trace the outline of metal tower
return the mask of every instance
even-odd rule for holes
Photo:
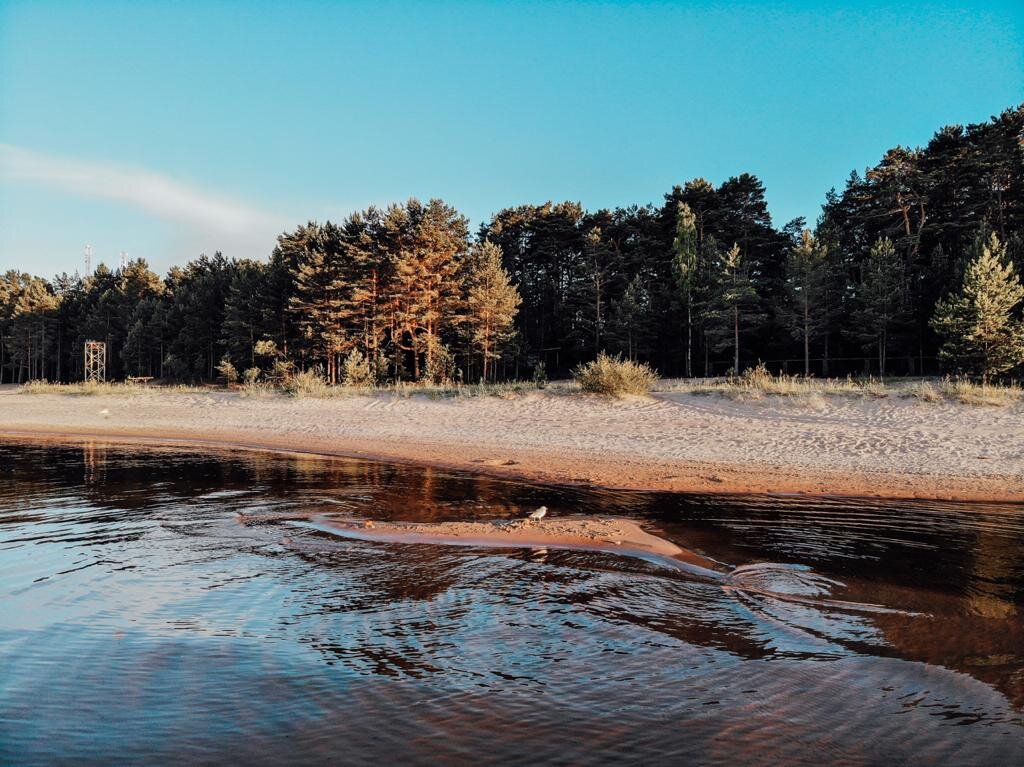
[[[106,362],[107,358],[106,347],[106,343],[99,341],[86,341],[84,345],[84,378],[85,382],[104,382],[106,379]]]

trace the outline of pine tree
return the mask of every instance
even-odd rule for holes
[[[489,242],[484,242],[474,247],[469,258],[466,279],[468,290],[466,298],[465,329],[470,344],[480,353],[482,361],[481,382],[488,381],[488,364],[490,360],[498,358],[500,345],[511,337],[515,316],[522,299],[518,291],[511,283],[510,277],[502,265],[502,255],[499,247]]]
[[[342,302],[340,319],[350,330],[353,340],[375,372],[383,363],[382,349],[386,334],[386,306],[392,265],[382,227],[381,213],[377,208],[371,207],[365,211],[353,214],[342,224],[347,246],[347,256],[344,262],[345,279],[350,284],[350,291]]]
[[[694,294],[698,273],[698,253],[696,217],[686,203],[679,202],[677,210],[677,217],[673,250],[672,270],[679,293],[685,305],[686,313],[686,341],[685,372],[687,378],[692,377],[693,314]]]
[[[881,238],[874,243],[867,258],[863,264],[859,295],[860,308],[853,313],[857,327],[856,333],[865,343],[875,346],[877,351],[880,375],[885,375],[887,363],[887,352],[893,330],[905,319],[907,298],[904,263],[889,238]]]
[[[613,317],[616,337],[625,340],[627,358],[631,361],[635,360],[637,355],[637,338],[641,333],[645,324],[642,320],[649,304],[649,297],[640,275],[636,275],[628,284],[620,300],[616,303]]]
[[[585,274],[581,281],[586,287],[582,292],[588,295],[584,300],[592,301],[592,314],[588,324],[592,324],[594,349],[595,355],[603,350],[602,333],[606,324],[606,309],[608,302],[611,250],[603,238],[601,227],[595,226],[585,233],[583,240],[584,261],[581,265]]]
[[[262,263],[243,259],[236,264],[226,299],[223,328],[223,337],[227,352],[232,361],[248,368],[256,366],[254,347],[257,341],[267,335],[272,335],[277,328],[267,321],[269,300],[269,267]]]
[[[804,376],[810,376],[810,341],[822,332],[826,318],[825,294],[827,273],[826,249],[815,238],[809,230],[803,229],[799,243],[789,250],[785,270],[789,312],[786,318],[796,337],[802,339],[804,356]]]
[[[423,355],[423,369],[429,372],[436,369],[433,358],[435,354],[445,354],[441,333],[454,330],[461,322],[461,298],[457,276],[468,247],[468,222],[460,213],[440,200],[432,200],[425,206],[413,199],[406,204],[406,233],[393,259],[392,293],[395,308],[393,340],[400,349],[413,352],[414,378],[420,378],[420,355]]]
[[[714,309],[711,315],[712,322],[709,333],[714,342],[715,348],[721,350],[731,346],[733,350],[733,373],[739,374],[740,346],[740,330],[752,328],[763,319],[759,309],[759,299],[748,267],[743,258],[738,244],[734,243],[732,247],[720,260],[717,287],[713,300]]]
[[[340,312],[347,289],[342,270],[343,246],[339,229],[329,221],[323,225],[312,222],[306,226],[305,244],[298,260],[298,268],[295,278],[294,294],[290,299],[289,308],[297,325],[313,351],[313,358],[323,360],[328,380],[332,384],[337,382],[338,359],[346,337],[345,329],[340,322]]]
[[[980,252],[966,267],[960,292],[939,301],[932,322],[933,327],[944,339],[939,353],[943,360],[961,369],[980,374],[984,381],[1014,368],[1024,362],[1024,322],[1019,317],[1019,306],[1024,298],[1024,290],[1012,264],[1007,261],[1005,247],[993,232]]]

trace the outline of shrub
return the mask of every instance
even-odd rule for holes
[[[324,397],[328,392],[328,385],[318,371],[312,370],[305,370],[288,377],[283,389],[289,394],[298,398],[309,397]]]
[[[618,358],[613,358],[601,352],[596,360],[579,366],[573,372],[574,377],[585,392],[617,396],[629,394],[641,395],[648,394],[659,378],[648,365]]]
[[[376,384],[377,378],[375,366],[371,360],[362,354],[361,350],[353,349],[346,357],[343,363],[342,374],[344,384],[353,387],[371,387]]]
[[[763,362],[759,361],[756,367],[745,369],[740,379],[740,383],[746,387],[761,390],[767,390],[774,382],[774,378]]]
[[[546,364],[542,361],[538,361],[534,368],[532,379],[534,384],[537,389],[544,389],[548,383],[548,379],[546,371]]]
[[[294,375],[295,371],[294,363],[283,359],[275,359],[270,375],[272,381],[284,387],[286,387]]]
[[[252,367],[247,369],[243,373],[243,383],[247,386],[255,386],[259,380],[262,371],[257,367]]]
[[[452,381],[456,368],[455,358],[446,344],[434,342],[429,361],[424,370],[424,379],[435,384],[444,384]]]
[[[228,385],[236,384],[238,380],[238,372],[236,368],[226,355],[220,361],[215,368],[219,374],[223,377]]]
[[[269,357],[277,357],[279,353],[275,341],[269,339],[265,339],[256,342],[254,346],[254,354],[258,356]]]

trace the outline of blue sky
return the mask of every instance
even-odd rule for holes
[[[802,215],[814,221],[827,188],[841,185],[851,169],[873,164],[892,144],[921,145],[943,124],[977,122],[1024,100],[1024,3],[569,3],[452,3],[0,2],[0,269],[19,268],[46,275],[80,268],[84,243],[93,244],[94,259],[116,264],[121,249],[161,270],[205,251],[264,258],[279,230],[311,218],[341,218],[354,209],[411,197],[444,197],[478,223],[503,206],[553,199],[577,199],[589,208],[660,201],[671,186],[699,175],[716,182],[745,171],[763,179],[776,223]]]

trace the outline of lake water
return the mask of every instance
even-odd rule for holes
[[[554,488],[384,464],[233,452],[209,453],[85,443],[63,445],[0,441],[0,763],[308,762],[364,763],[1023,764],[1024,749],[1024,506],[669,495]],[[572,551],[495,550],[350,541],[294,524],[312,511],[381,519],[431,521],[519,516],[541,504],[559,514],[614,514],[640,518],[657,532],[739,574],[723,584],[622,556]]]

